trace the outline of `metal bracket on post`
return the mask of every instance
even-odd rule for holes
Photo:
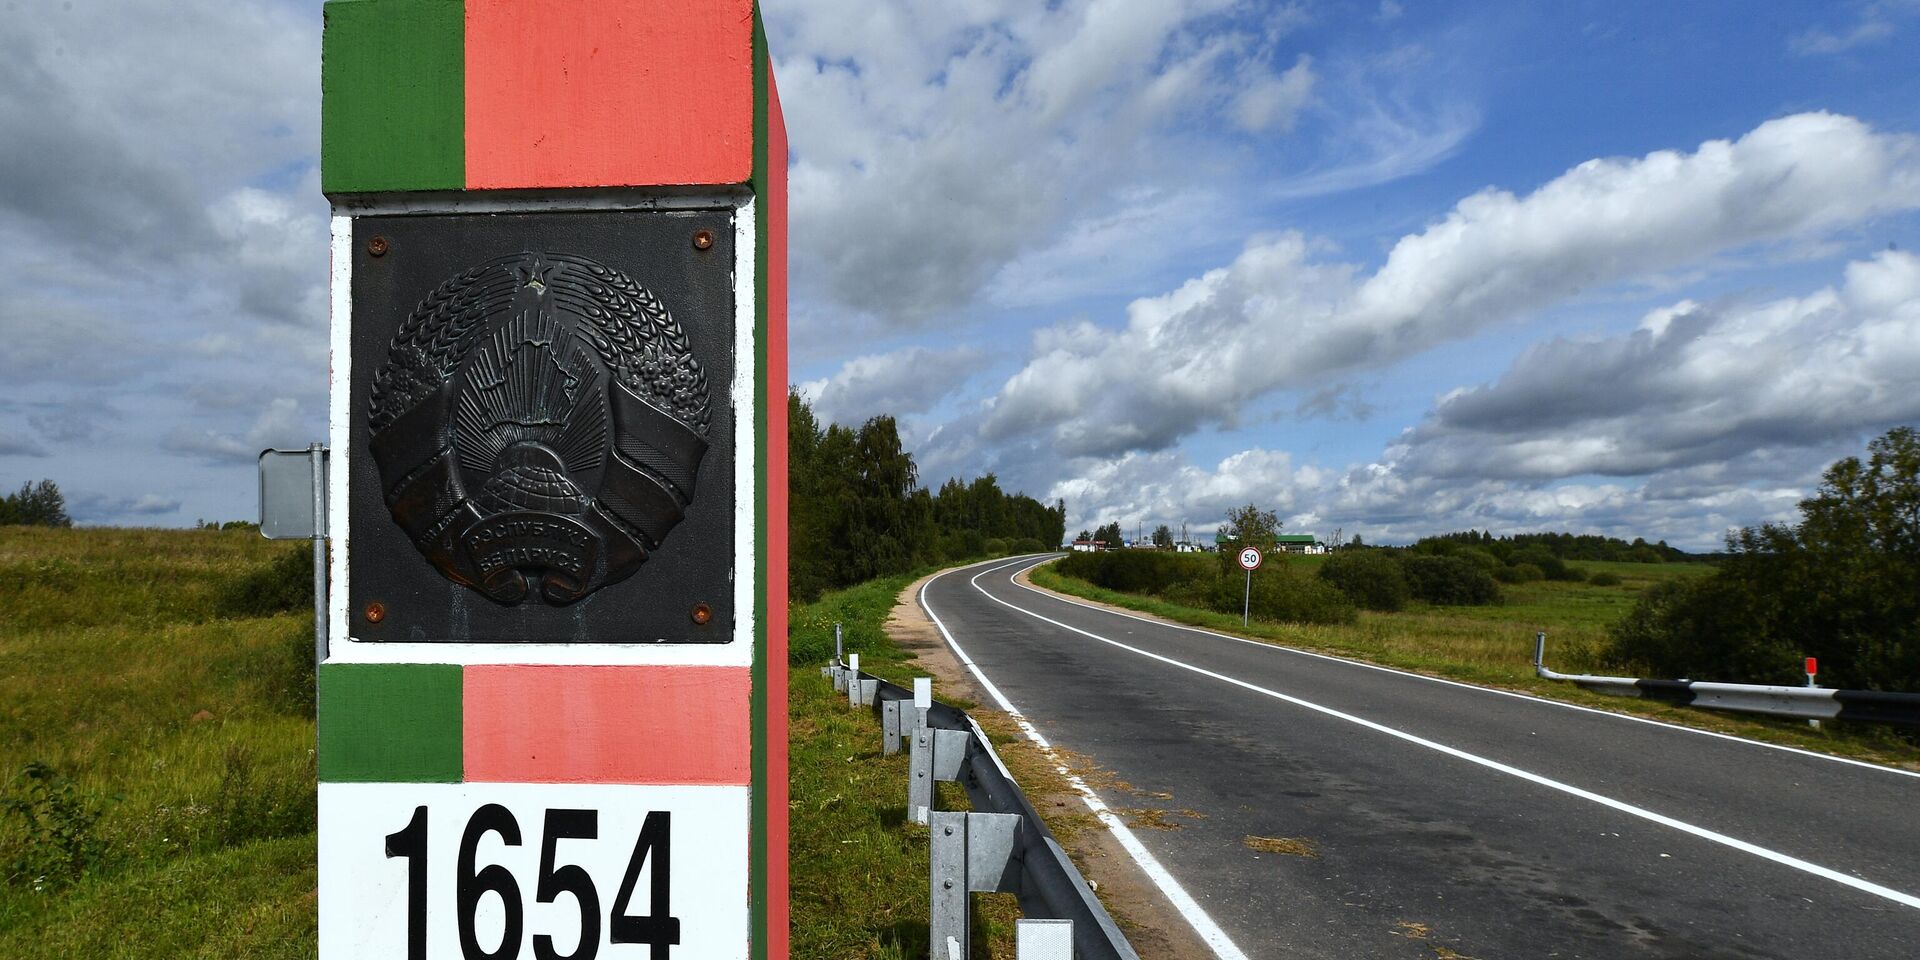
[[[958,781],[965,764],[970,731],[929,728],[925,723],[923,711],[921,721],[914,731],[911,751],[908,814],[910,820],[926,824],[934,802],[936,781]]]
[[[955,782],[959,779],[966,760],[967,744],[972,735],[970,731],[960,730],[936,729],[931,731],[933,736],[932,774],[935,781]]]
[[[856,653],[850,655],[848,665],[845,672],[846,678],[843,689],[848,695],[849,706],[857,706],[860,700],[860,655]]]
[[[968,895],[973,892],[1018,892],[1019,865],[1014,855],[1018,847],[1021,818],[1016,814],[936,812],[931,815],[930,885],[930,957],[966,960],[970,951]]]
[[[879,679],[861,679],[857,681],[857,687],[853,692],[856,705],[861,706],[872,706],[877,698]]]

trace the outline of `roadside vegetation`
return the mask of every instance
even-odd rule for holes
[[[888,637],[885,625],[900,593],[930,569],[877,579],[791,609],[789,637],[793,670],[789,703],[792,957],[825,960],[912,960],[928,956],[928,829],[905,819],[908,754],[883,755],[879,724],[870,708],[853,709],[818,670],[833,657],[833,625],[841,623],[846,653],[860,653],[862,670],[905,686],[928,672]],[[1018,733],[1010,721],[936,686],[936,698],[974,714],[1029,797],[1067,794],[1068,788],[1050,763]],[[1013,957],[1018,904],[1012,894],[974,895],[974,959]],[[1065,842],[1093,822],[1089,815],[1047,805],[1049,827]],[[965,810],[968,802],[957,784],[939,783],[938,807]]]
[[[877,416],[856,427],[820,423],[802,396],[789,394],[790,569],[790,594],[798,603],[818,599],[824,591],[843,588],[925,567],[961,562],[966,558],[1037,552],[1060,545],[1065,529],[1064,503],[1044,504],[1024,494],[1003,492],[992,473],[967,481],[948,479],[936,491],[921,486],[916,464],[902,443],[894,417]]]
[[[10,526],[0,529],[0,753],[0,956],[11,958],[135,957],[310,957],[314,952],[314,796],[310,592],[305,546],[276,545],[247,532],[79,530]]]

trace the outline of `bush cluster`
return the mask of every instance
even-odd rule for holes
[[[1785,684],[1803,682],[1802,656],[1819,657],[1822,685],[1920,693],[1920,508],[1920,433],[1902,426],[1871,442],[1866,462],[1849,456],[1830,467],[1815,495],[1800,503],[1800,523],[1743,529],[1727,539],[1728,554],[1714,574],[1650,588],[1612,633],[1612,657],[1632,669],[1654,677]]]
[[[1071,554],[1059,563],[1060,572],[1111,590],[1155,596],[1174,602],[1230,614],[1240,614],[1244,603],[1253,617],[1271,621],[1322,624],[1352,623],[1356,616],[1353,603],[1332,583],[1306,575],[1276,559],[1252,575],[1250,596],[1244,572],[1222,573],[1216,557],[1155,551],[1111,551]]]
[[[1338,589],[1360,608],[1374,611],[1391,612],[1401,610],[1412,597],[1412,588],[1393,551],[1361,548],[1341,550],[1330,555],[1319,568],[1318,576]]]

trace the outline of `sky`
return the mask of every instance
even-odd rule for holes
[[[1585,531],[1712,550],[1729,527],[1791,518],[1826,466],[1892,426],[1920,420],[1920,2],[1234,2],[1230,0],[763,0],[791,141],[793,381],[825,417],[850,425],[882,412],[898,417],[926,484],[993,471],[1005,488],[1066,502],[1070,531],[1107,522],[1205,533],[1245,502],[1278,511],[1286,531],[1394,543],[1452,529]],[[318,191],[319,7],[312,0],[41,1],[0,29],[0,487],[52,477],[81,523],[166,526],[255,516],[255,454],[322,438],[326,397],[326,202]]]

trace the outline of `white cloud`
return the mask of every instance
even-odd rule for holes
[[[1920,256],[1890,251],[1846,265],[1843,283],[1792,298],[1711,305],[1685,301],[1648,313],[1632,331],[1609,337],[1549,341],[1530,350],[1492,384],[1453,390],[1371,462],[1334,470],[1298,463],[1287,452],[1252,448],[1200,469],[1181,452],[1129,453],[1107,461],[1087,460],[1048,494],[1067,498],[1072,516],[1089,522],[1212,523],[1227,506],[1251,501],[1295,519],[1292,528],[1327,535],[1335,525],[1379,542],[1470,528],[1504,533],[1551,529],[1666,540],[1693,549],[1714,549],[1725,528],[1791,518],[1824,467],[1893,425],[1920,423]]]
[[[1802,296],[1755,304],[1704,305],[1687,302],[1652,312],[1630,334],[1608,338],[1548,341],[1530,349],[1495,383],[1451,393],[1407,439],[1404,465],[1424,475],[1538,480],[1590,474],[1633,476],[1721,462],[1756,449],[1813,446],[1920,420],[1920,256],[1887,252],[1847,266],[1844,284]]]
[[[1788,44],[1794,52],[1803,56],[1837,54],[1865,45],[1888,40],[1899,30],[1902,20],[1920,13],[1920,0],[1868,0],[1854,4],[1855,16],[1851,24],[1836,31],[1815,27],[1795,35]]]
[[[860,356],[848,361],[829,377],[798,385],[821,420],[854,426],[879,413],[903,416],[924,413],[959,387],[977,371],[985,357],[980,351],[965,347],[942,350],[912,347],[888,353]]]
[[[290,397],[273,399],[243,432],[224,431],[217,428],[200,428],[176,427],[161,440],[161,447],[172,452],[201,458],[209,462],[252,461],[263,449],[304,447],[312,439],[304,433],[308,428],[299,403]]]
[[[1313,70],[1311,57],[1303,54],[1292,67],[1276,75],[1261,68],[1257,70],[1234,100],[1230,111],[1232,119],[1241,129],[1251,133],[1261,133],[1273,129],[1283,132],[1291,130],[1298,114],[1310,101],[1317,78]]]
[[[1061,455],[1112,457],[1130,450],[1165,448],[1206,425],[1232,426],[1247,404],[1275,391],[1323,384],[1329,375],[1382,366],[1599,287],[1756,244],[1819,235],[1875,216],[1920,207],[1920,148],[1912,137],[1878,133],[1854,118],[1812,112],[1769,121],[1735,141],[1711,140],[1692,152],[1661,151],[1636,159],[1603,159],[1584,162],[1523,198],[1493,187],[1461,200],[1442,220],[1397,242],[1378,271],[1364,277],[1358,265],[1324,259],[1315,244],[1296,232],[1255,240],[1234,261],[1161,296],[1134,300],[1120,330],[1077,321],[1036,335],[1030,361],[999,390],[982,430],[988,441],[1039,435]]]
[[[1066,0],[1055,5],[980,0],[912,9],[864,3],[824,3],[768,13],[795,160],[791,172],[796,323],[803,339],[818,324],[843,329],[923,326],[975,304],[984,289],[999,306],[1030,306],[1058,296],[1057,284],[1035,288],[1036,300],[1021,299],[1028,287],[996,278],[1038,250],[1062,251],[1173,196],[1196,209],[1218,208],[1229,184],[1251,177],[1249,144],[1283,136],[1314,105],[1322,88],[1316,60],[1280,46],[1301,17],[1292,6],[1273,9],[1263,22],[1250,22],[1251,7],[1228,0]],[[1445,151],[1402,149],[1367,133],[1342,149],[1333,166],[1297,179],[1291,188],[1304,194],[1404,174]],[[1342,106],[1369,102],[1366,71],[1346,72]],[[1395,109],[1402,132],[1432,133],[1414,109]],[[1373,149],[1382,144],[1399,152],[1389,161]],[[1347,113],[1324,111],[1331,124]]]

